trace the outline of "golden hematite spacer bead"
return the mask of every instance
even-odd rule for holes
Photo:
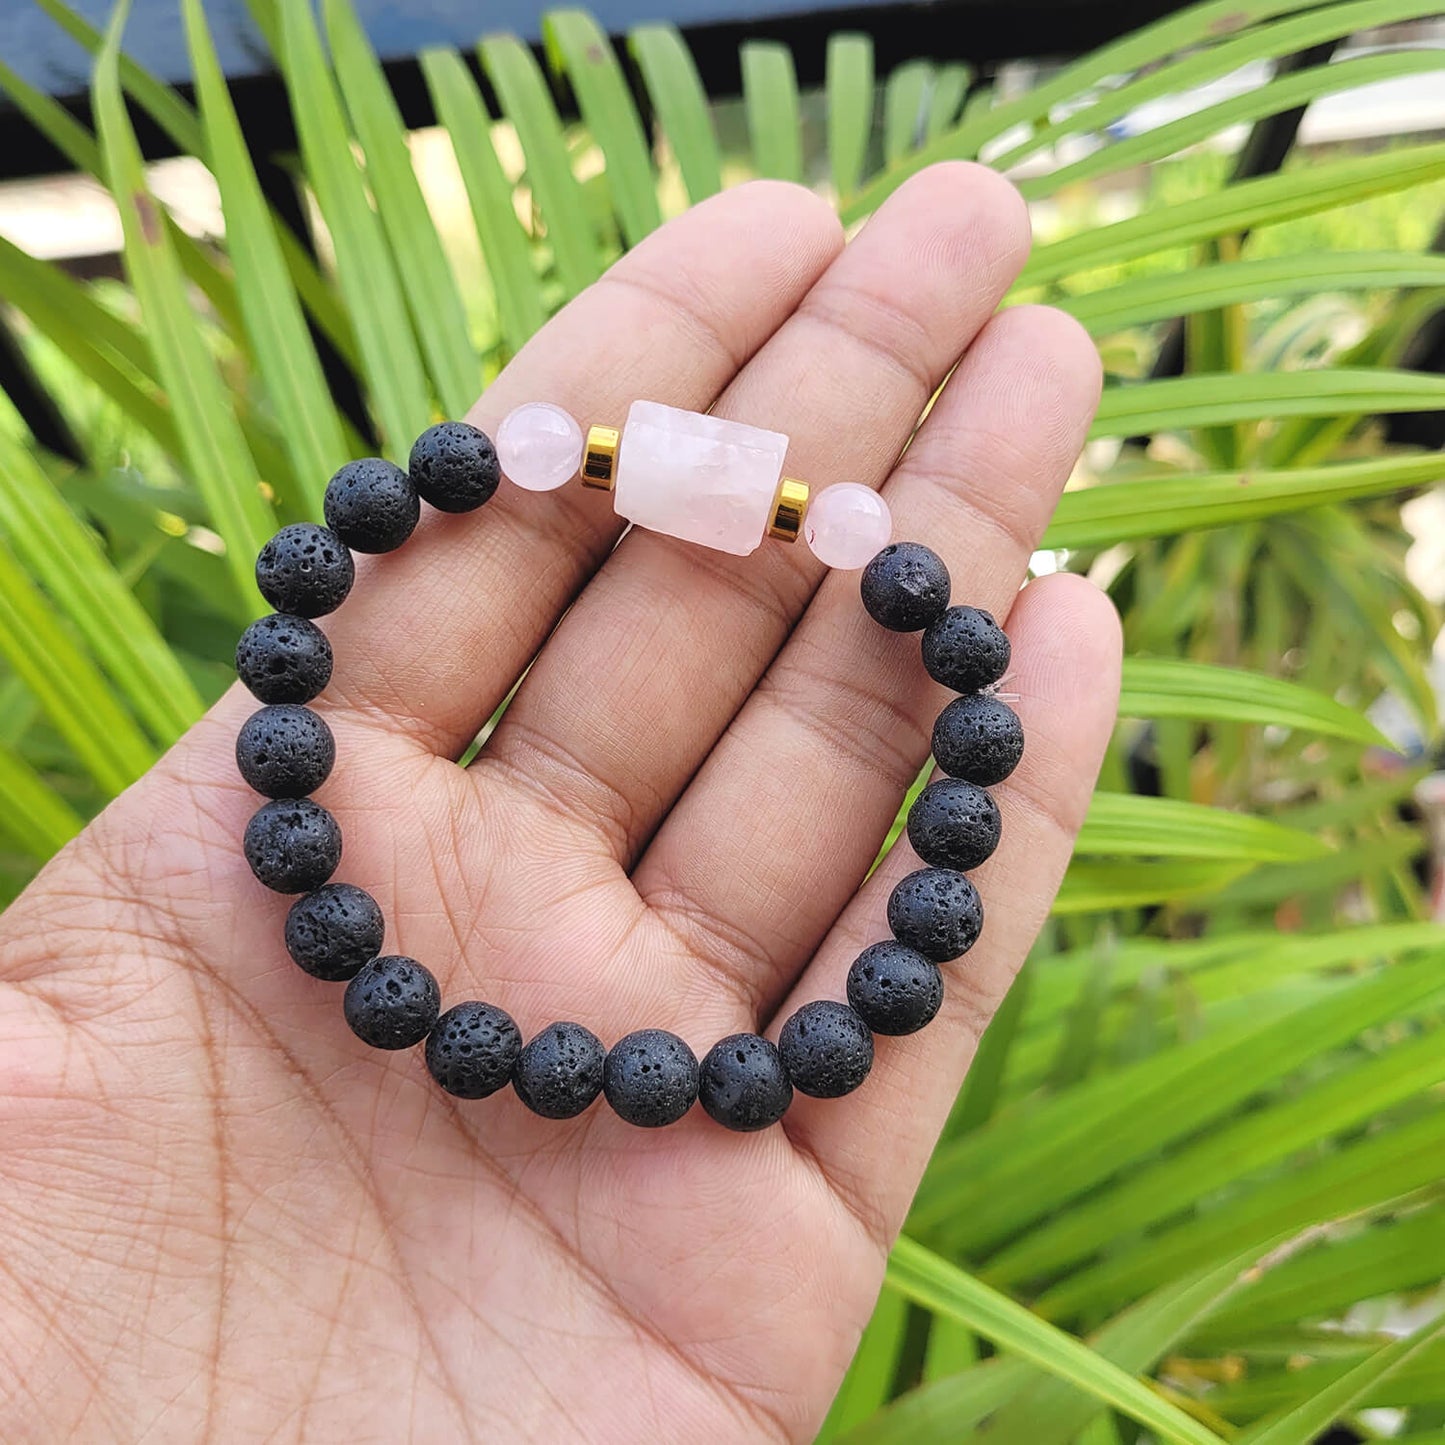
[[[617,458],[620,440],[620,432],[617,428],[595,425],[590,427],[587,435],[580,475],[583,486],[609,491],[614,490]]]
[[[807,482],[785,477],[781,480],[774,502],[772,520],[768,529],[768,535],[775,539],[791,543],[798,541],[809,498],[809,488]]]

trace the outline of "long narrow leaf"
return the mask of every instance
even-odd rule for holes
[[[52,789],[16,751],[0,743],[0,832],[7,834],[33,857],[42,862],[47,860],[83,828],[84,822],[71,806]]]
[[[1219,1445],[1219,1438],[1134,1377],[1074,1338],[1048,1324],[1012,1300],[971,1277],[905,1236],[895,1246],[889,1260],[887,1279],[891,1287],[932,1311],[946,1313],[995,1342],[1000,1348],[1019,1355],[1156,1432],[1161,1439],[1183,1445]]]
[[[650,149],[629,88],[607,35],[587,12],[575,9],[551,10],[543,19],[543,34],[549,59],[555,71],[565,74],[571,86],[583,120],[603,152],[607,181],[626,245],[635,245],[661,223]]]
[[[1315,836],[1258,817],[1167,798],[1155,798],[1096,791],[1076,843],[1076,853],[1121,857],[1178,857],[1236,859],[1254,862],[1287,861],[1318,857],[1330,852],[1328,846]]]
[[[121,95],[118,65],[120,35],[129,5],[118,6],[96,69],[93,99],[109,185],[122,219],[127,271],[146,321],[159,375],[171,404],[180,440],[193,477],[207,504],[212,525],[225,544],[227,562],[237,593],[249,611],[260,611],[252,573],[255,555],[272,530],[275,521],[260,489],[260,478],[195,317],[156,202],[146,189],[141,156]]]
[[[803,167],[798,89],[793,59],[787,48],[772,41],[747,41],[740,50],[745,108],[753,157],[758,175],[797,182],[803,180]]]
[[[691,53],[675,26],[668,24],[639,25],[628,33],[629,50],[640,72],[647,95],[679,165],[690,202],[695,204],[722,189],[721,160],[711,107]]]
[[[872,128],[874,105],[874,71],[872,38],[865,34],[846,32],[830,36],[827,53],[826,88],[828,115],[828,146],[833,185],[840,199],[850,196],[857,188],[863,175]]]

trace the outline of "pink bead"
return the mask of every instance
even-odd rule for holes
[[[804,538],[816,557],[830,567],[846,570],[862,568],[890,542],[892,527],[888,505],[877,492],[861,484],[846,482],[828,486],[810,501],[804,520]]]
[[[536,493],[561,488],[579,472],[584,448],[583,433],[577,421],[563,409],[551,403],[534,402],[524,404],[511,411],[501,424],[496,437],[496,450],[502,472],[514,485]]]

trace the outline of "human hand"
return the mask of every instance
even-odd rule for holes
[[[468,1104],[437,1089],[419,1055],[369,1050],[342,1022],[340,989],[296,970],[281,945],[287,901],[252,879],[239,840],[258,801],[235,773],[233,739],[255,702],[237,688],[58,858],[0,920],[0,1436],[8,1440],[381,1439],[806,1440],[824,1414],[878,1293],[884,1262],[973,1050],[1050,907],[1115,713],[1120,641],[1109,602],[1078,577],[1047,577],[1014,594],[1084,437],[1100,384],[1095,350],[1073,321],[1040,307],[993,313],[1028,251],[1028,217],[1016,192],[984,168],[950,163],[912,178],[846,248],[830,208],[799,188],[760,182],[712,199],[648,239],[545,328],[490,388],[468,418],[489,432],[520,401],[555,400],[585,422],[619,420],[639,396],[787,432],[790,475],[886,485],[897,537],[927,541],[952,568],[955,598],[1007,616],[1027,751],[999,796],[1002,847],[976,875],[988,918],[981,942],[946,973],[943,1012],[923,1034],[880,1040],[871,1078],[845,1100],[796,1099],[780,1127],[729,1134],[696,1109],[671,1129],[639,1131],[598,1105],[568,1123],[538,1120],[509,1091]],[[326,624],[338,661],[319,708],[337,735],[339,765],[319,795],[346,835],[339,878],[363,885],[385,909],[388,951],[418,956],[441,980],[444,1005],[479,996],[508,1009],[528,1037],[557,1018],[581,1021],[610,1043],[638,1026],[672,1028],[701,1054],[720,1035],[774,1026],[805,999],[835,997],[859,948],[884,936],[887,891],[917,862],[904,841],[858,892],[946,699],[919,664],[916,638],[884,632],[860,607],[856,573],[826,574],[805,549],[771,544],[738,559],[638,530],[625,537],[605,497],[573,487],[538,496],[504,486],[478,514],[427,517],[400,553],[360,560],[354,594]],[[453,762],[542,650],[484,751],[466,771]],[[905,455],[919,412],[958,365]]]

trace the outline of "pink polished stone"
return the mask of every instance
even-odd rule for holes
[[[785,435],[718,418],[640,400],[631,406],[621,440],[613,504],[618,514],[647,529],[737,555],[748,555],[758,547],[769,526],[788,442]]]
[[[563,409],[551,403],[534,402],[524,404],[511,411],[502,422],[496,437],[496,449],[501,471],[513,484],[530,491],[541,492],[560,488],[576,476],[581,464],[584,447],[583,433],[577,421]]]
[[[885,501],[877,492],[861,484],[847,482],[830,485],[811,500],[804,518],[804,538],[816,557],[829,567],[850,570],[863,567],[889,543],[892,529],[891,514]]]

